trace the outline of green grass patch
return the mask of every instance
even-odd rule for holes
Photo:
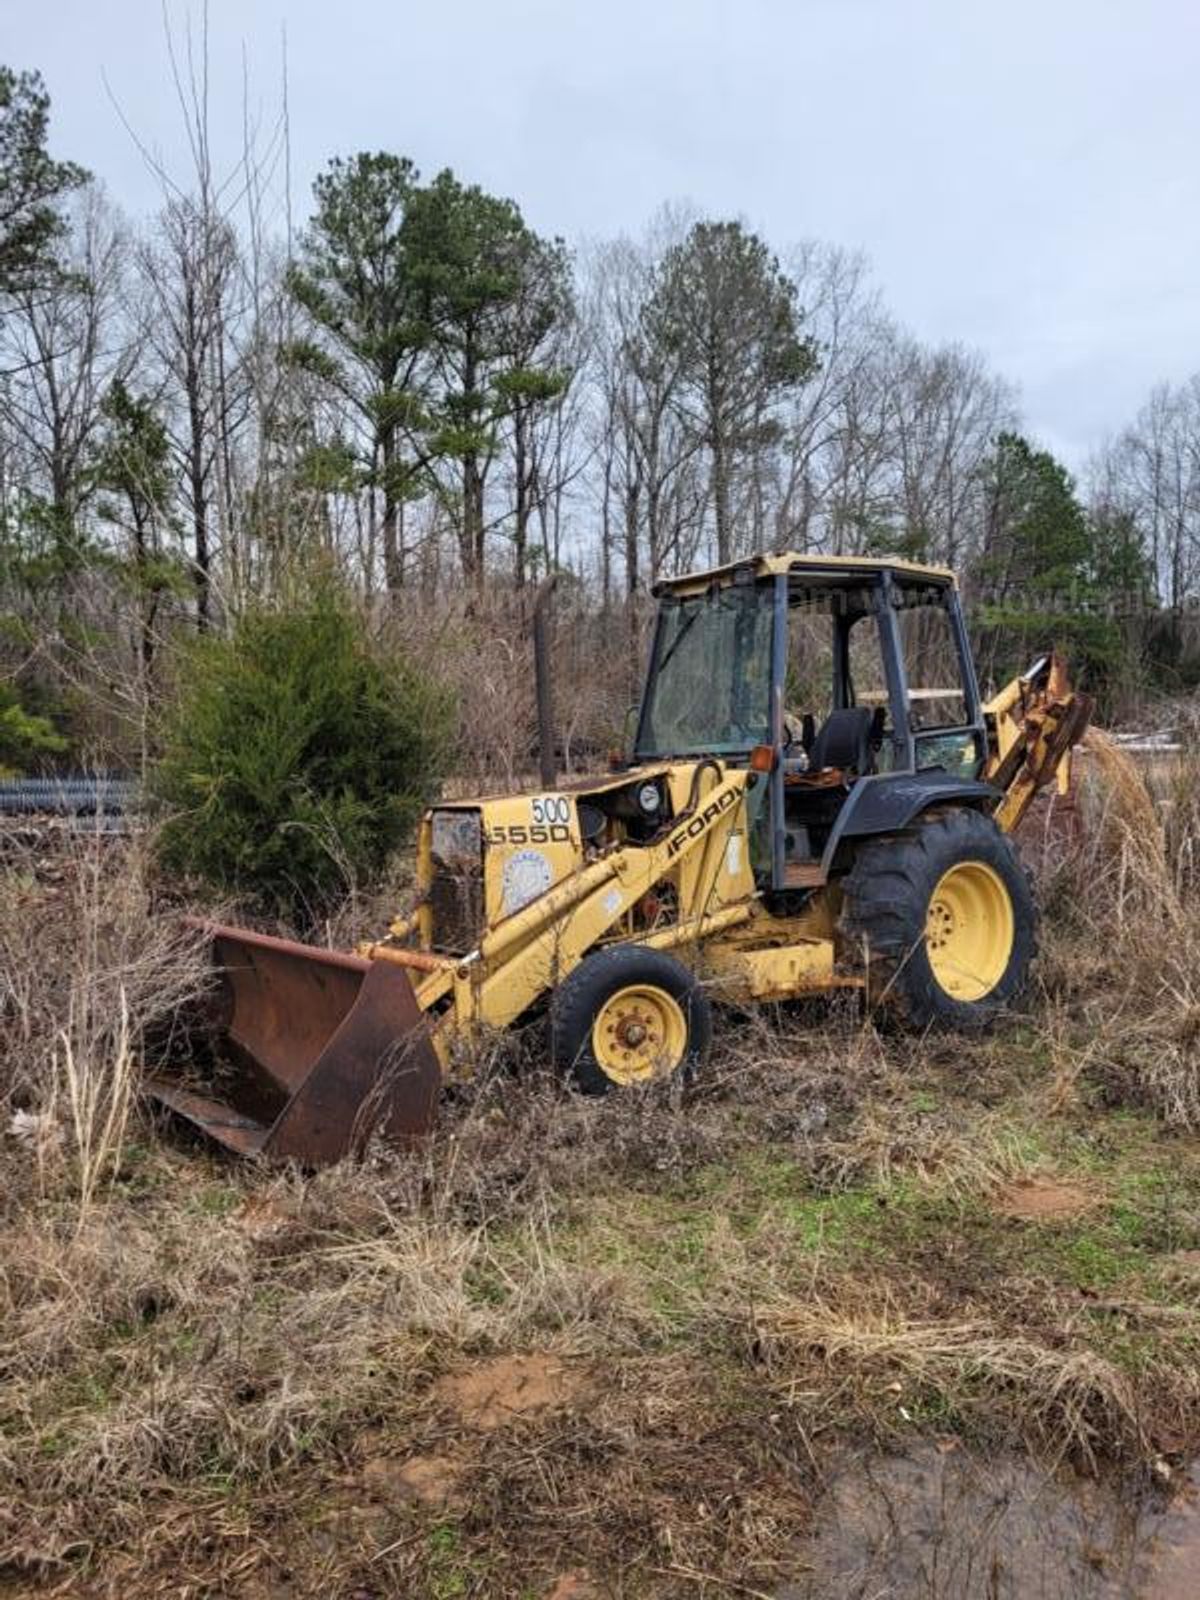
[[[439,1523],[429,1530],[426,1540],[426,1579],[430,1600],[458,1600],[477,1591],[485,1570],[479,1559],[463,1553],[461,1533],[452,1523]]]

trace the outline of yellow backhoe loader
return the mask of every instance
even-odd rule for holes
[[[467,1071],[480,1034],[544,1014],[553,1064],[589,1095],[700,1068],[710,1042],[714,999],[741,1007],[856,988],[915,1028],[982,1029],[1013,1004],[1025,985],[1036,942],[1035,902],[1010,836],[1040,788],[1065,777],[1091,711],[1051,651],[988,703],[981,701],[955,578],[948,570],[903,562],[778,553],[659,584],[657,621],[632,750],[604,777],[556,783],[549,768],[548,686],[542,674],[543,780],[539,792],[439,802],[424,815],[417,842],[416,901],[379,941],[343,955],[224,926],[211,929],[236,1072],[221,1092],[159,1080],[152,1093],[233,1150],[317,1162],[339,1158],[375,1130],[402,1140],[430,1127],[443,1080]]]

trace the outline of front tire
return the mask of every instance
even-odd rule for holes
[[[1036,950],[1037,915],[1029,880],[1011,842],[989,817],[965,808],[924,817],[902,834],[868,841],[861,846],[844,884],[842,924],[850,938],[866,947],[871,997],[889,1001],[909,1025],[979,1032],[1016,1002],[1024,989]]]
[[[555,1066],[586,1094],[597,1096],[633,1084],[694,1075],[707,1053],[712,1035],[712,1005],[694,974],[668,954],[634,945],[616,945],[588,955],[555,992],[550,1012],[551,1052]]]

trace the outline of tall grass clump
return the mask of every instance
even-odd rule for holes
[[[175,692],[163,718],[162,752],[151,778],[153,792],[167,810],[159,845],[162,864],[269,912],[309,922],[381,869],[434,791],[446,756],[452,709],[447,694],[406,655],[383,650],[350,599],[332,583],[320,582],[302,600],[277,609],[255,608],[241,616],[227,635],[203,637],[182,653]]]
[[[1067,1008],[1067,1033],[1075,1032],[1073,1018],[1086,1017],[1086,1038],[1070,1051],[1075,1064],[1066,1076],[1075,1081],[1085,1070],[1116,1098],[1149,1106],[1171,1127],[1200,1130],[1200,910],[1195,869],[1196,841],[1200,836],[1200,753],[1188,746],[1167,761],[1137,760],[1100,730],[1090,730],[1086,739],[1082,836],[1075,848],[1063,853],[1045,885],[1047,978]]]

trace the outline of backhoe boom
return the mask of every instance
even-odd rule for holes
[[[1089,726],[1093,708],[1092,698],[1071,688],[1064,660],[1053,650],[994,696],[983,708],[988,731],[989,755],[983,775],[1003,791],[1003,797],[993,816],[1001,830],[1011,834],[1019,825],[1039,791],[1055,780],[1061,794],[1069,792],[1072,752]]]

